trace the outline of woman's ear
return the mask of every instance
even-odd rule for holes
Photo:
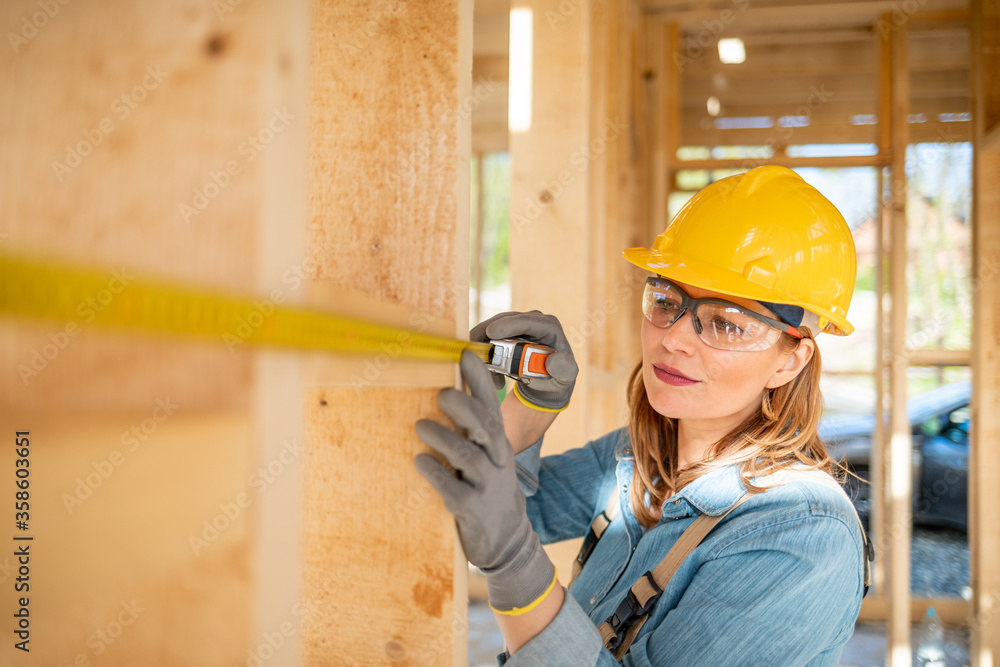
[[[777,369],[766,384],[766,388],[773,389],[784,385],[793,380],[803,370],[810,360],[815,350],[815,341],[810,338],[802,338],[796,348],[786,356],[784,365]]]

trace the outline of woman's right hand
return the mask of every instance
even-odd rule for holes
[[[550,377],[543,379],[533,379],[528,382],[519,380],[516,389],[518,396],[528,407],[544,412],[557,412],[563,410],[569,403],[578,373],[578,366],[568,340],[557,318],[535,310],[527,313],[511,312],[501,313],[479,324],[470,331],[470,340],[484,342],[492,340],[512,338],[525,338],[545,345],[556,350],[546,358],[546,371]],[[504,376],[497,374],[492,378],[498,390],[503,386]]]

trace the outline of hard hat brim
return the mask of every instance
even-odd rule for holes
[[[826,333],[845,336],[853,332],[854,328],[846,318],[828,310],[824,311],[791,297],[783,292],[748,281],[741,274],[687,257],[681,257],[649,248],[638,247],[624,250],[622,254],[627,261],[643,269],[686,284],[727,295],[755,300],[800,306],[820,316],[821,330]]]

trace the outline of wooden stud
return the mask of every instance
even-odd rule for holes
[[[653,232],[659,235],[669,220],[669,200],[673,180],[669,178],[671,166],[677,159],[677,151],[680,145],[683,98],[682,84],[683,76],[683,63],[679,27],[675,21],[664,25],[665,54],[664,71],[666,73],[664,106],[666,115],[665,162],[664,172],[667,177],[665,185],[663,217],[655,222]]]
[[[482,153],[475,153],[474,157],[476,168],[476,186],[474,211],[475,217],[473,228],[472,259],[472,265],[471,270],[473,287],[476,293],[472,320],[477,323],[482,320],[482,299],[483,277],[482,255],[483,251],[483,239],[486,209],[485,205],[484,180],[483,170],[484,162]]]
[[[20,323],[5,317],[0,328],[0,353],[6,373],[0,381],[0,425],[6,434],[27,427],[33,435],[31,528],[38,547],[32,557],[30,654],[0,645],[0,664],[148,664],[150,657],[194,667],[244,663],[264,640],[260,631],[296,626],[297,562],[283,570],[259,550],[258,536],[265,505],[280,500],[286,486],[295,487],[300,441],[289,444],[272,483],[254,487],[257,469],[274,461],[267,453],[273,431],[255,419],[257,355],[235,346],[89,330],[82,311],[76,336],[60,337],[69,323]],[[145,7],[113,0],[91,10],[65,3],[45,6],[26,0],[2,3],[0,21],[19,36],[0,57],[0,112],[5,120],[0,129],[0,207],[2,251],[100,267],[118,272],[264,296],[274,288],[285,302],[303,298],[304,282],[281,282],[313,260],[295,240],[282,247],[291,254],[270,252],[278,219],[292,238],[304,229],[304,144],[305,4],[271,2]],[[14,478],[13,447],[0,454],[0,470]],[[14,595],[2,595],[0,612],[13,619]],[[274,660],[295,661],[291,638]],[[16,368],[34,363],[38,376],[23,379]],[[287,404],[293,422],[302,405],[293,399]],[[271,596],[281,586],[289,597]]]
[[[908,360],[901,354],[893,354],[890,365],[890,428],[887,463],[888,519],[886,529],[889,572],[887,593],[889,602],[887,666],[892,667],[909,667],[911,663],[910,628],[910,554],[912,523],[912,441],[906,409]],[[909,72],[907,54],[907,29],[905,24],[897,30],[888,32],[887,37],[891,44],[892,66],[892,149],[890,235],[890,280],[891,298],[889,350],[902,351],[906,347],[907,308],[906,267],[907,263],[906,240],[906,187],[905,158],[908,136]]]
[[[453,336],[467,335],[468,303],[472,1],[414,2],[389,6],[353,1],[313,3],[311,12],[309,210],[308,243],[324,253],[313,274],[318,289],[328,284],[403,308],[411,327],[428,318],[450,321]],[[424,387],[388,388],[380,374],[358,387],[319,386],[308,389],[305,406],[306,462],[303,484],[303,597],[317,611],[306,619],[301,638],[304,664],[463,664],[465,659],[466,570],[450,513],[413,465],[413,454],[423,449],[412,428],[419,417],[439,417],[434,404],[440,384],[430,377]]]
[[[997,277],[997,262],[1000,257],[1000,191],[996,186],[1000,179],[1000,146],[985,143],[988,128],[1000,118],[1000,95],[996,91],[997,73],[996,66],[1000,57],[1000,3],[995,0],[974,0],[971,7],[972,19],[974,115],[976,128],[974,148],[973,189],[973,378],[972,425],[970,447],[969,523],[970,529],[970,571],[973,591],[972,609],[967,621],[971,631],[971,663],[973,667],[997,667],[1000,663],[1000,530],[1000,486],[996,483],[1000,470],[1000,366],[997,359],[1000,342],[1000,284]]]
[[[667,205],[668,193],[669,134],[670,120],[669,100],[671,81],[675,76],[675,67],[671,59],[673,51],[670,37],[671,28],[656,17],[651,17],[647,14],[644,19],[649,47],[649,67],[653,78],[650,98],[651,116],[649,132],[649,171],[650,203],[649,230],[651,234],[656,225],[654,221],[667,221],[668,209]]]
[[[874,362],[875,398],[874,412],[875,424],[870,451],[869,488],[870,507],[869,522],[870,538],[878,548],[888,544],[886,528],[886,450],[886,421],[884,396],[886,391],[886,379],[888,368],[887,318],[885,304],[887,269],[889,265],[887,234],[889,209],[883,196],[885,183],[885,169],[879,168],[877,174],[876,243],[875,290],[877,300],[875,317],[876,355]],[[886,598],[886,564],[884,554],[877,548],[876,561],[871,565],[872,585],[869,595]]]
[[[580,371],[570,406],[556,420],[547,433],[543,453],[557,453],[586,444],[589,407],[589,365],[585,356],[595,324],[590,319],[589,265],[593,261],[590,220],[593,214],[588,193],[593,165],[618,143],[630,140],[622,119],[609,118],[601,130],[605,135],[592,136],[590,95],[590,11],[588,5],[562,14],[558,0],[514,0],[511,10],[528,9],[533,13],[533,81],[531,123],[528,131],[510,133],[511,177],[510,202],[510,270],[513,311],[538,310],[558,317],[578,357]],[[576,550],[571,543],[548,549],[565,585]],[[546,11],[566,19],[555,23],[546,19]],[[512,52],[523,45],[511,43]]]

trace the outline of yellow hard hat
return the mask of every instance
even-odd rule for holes
[[[857,257],[852,233],[842,215],[828,199],[789,168],[768,165],[722,179],[697,192],[656,239],[652,248],[629,248],[622,253],[629,262],[660,275],[711,291],[776,304],[787,304],[800,307],[819,316],[819,331],[847,336],[855,329],[846,318],[855,285]]]

